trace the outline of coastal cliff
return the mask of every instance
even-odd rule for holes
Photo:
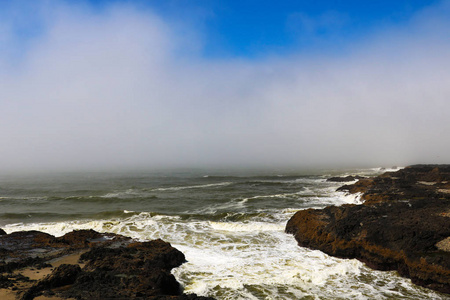
[[[310,209],[299,211],[287,222],[286,231],[294,236],[300,246],[321,250],[327,254],[343,258],[356,258],[370,267],[380,270],[397,270],[400,275],[411,278],[413,283],[445,293],[450,293],[450,165],[414,165],[395,172],[387,172],[375,178],[363,178],[353,184],[345,185],[337,190],[352,193],[360,193],[364,203],[360,205],[329,206],[323,209]]]
[[[156,240],[145,242],[137,242],[127,237],[108,233],[101,233],[91,230],[73,231],[61,237],[56,237],[42,232],[34,231],[16,232],[9,234],[0,229],[0,299],[18,299],[29,300],[42,295],[49,299],[120,299],[187,299],[191,300],[200,299],[206,300],[211,298],[182,294],[182,288],[170,271],[185,262],[185,255],[167,243],[161,240]]]

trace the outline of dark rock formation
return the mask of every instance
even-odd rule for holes
[[[328,182],[349,182],[361,179],[362,179],[366,178],[361,176],[355,175],[357,176],[348,175],[350,176],[340,177],[332,177],[327,179]]]
[[[364,262],[370,267],[381,270],[396,270],[403,276],[410,277],[416,284],[450,294],[450,166],[416,165],[394,172],[389,172],[374,178],[363,179],[352,185],[345,186],[339,189],[353,193],[360,192],[365,202],[361,205],[330,206],[323,209],[310,209],[297,212],[287,223],[286,232],[293,234],[301,246],[318,249],[328,254],[344,258],[355,258]]]
[[[129,238],[120,235],[99,233],[92,230],[81,230],[71,232],[59,238],[37,231],[17,232],[0,236],[0,283],[0,288],[7,288],[18,290],[17,294],[24,300],[32,299],[40,295],[56,295],[62,298],[93,299],[213,299],[194,295],[188,295],[182,294],[182,288],[170,272],[172,268],[180,266],[185,260],[184,254],[174,248],[170,244],[160,240],[144,242],[136,242]],[[10,272],[28,267],[33,269],[51,267],[51,263],[59,258],[78,253],[80,257],[79,262],[74,264],[62,264],[53,270],[50,274],[38,280],[31,280],[22,276]],[[21,291],[17,286],[22,286]]]
[[[44,291],[66,286],[72,285],[76,280],[79,275],[82,271],[79,265],[63,264],[57,268],[49,275],[36,283],[29,289],[23,294],[22,299],[25,300],[32,299],[36,296],[40,295],[42,291]]]
[[[4,230],[0,228],[0,235],[6,235],[7,234]]]
[[[345,185],[337,190],[352,193],[363,193],[362,198],[366,203],[375,203],[385,201],[407,200],[414,199],[445,199],[450,200],[450,165],[414,165],[395,172],[387,172],[377,177],[373,178],[362,179],[351,185]]]
[[[61,237],[57,238],[49,234],[37,231],[22,231],[0,236],[0,272],[11,272],[18,269],[26,267],[39,267],[47,261],[72,253],[81,249],[99,245],[107,246],[113,244],[119,245],[130,240],[129,238],[123,236],[112,234],[101,234],[91,230],[81,230],[69,233]]]
[[[171,269],[180,265],[185,262],[185,258],[183,254],[162,240],[156,240],[148,242],[130,244],[126,247],[114,248],[96,247],[80,256],[80,261],[87,263],[82,272],[78,277],[72,288],[64,293],[68,297],[87,299],[113,298],[115,297],[126,298],[141,297],[148,298],[152,296],[163,295],[180,295],[182,288],[170,272]]]

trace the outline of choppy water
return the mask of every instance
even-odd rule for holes
[[[188,262],[172,271],[187,291],[220,299],[450,299],[448,296],[415,286],[407,279],[401,278],[394,272],[382,272],[370,270],[358,261],[333,258],[320,252],[298,247],[293,237],[283,232],[287,221],[297,210],[358,202],[358,198],[334,191],[341,184],[325,182],[327,177],[346,174],[374,175],[381,172],[377,169],[316,172],[312,175],[300,173],[281,174],[208,173],[197,171],[151,173],[77,174],[67,174],[31,176],[0,176],[0,226],[9,233],[20,230],[41,230],[58,236],[75,229],[89,229],[118,233],[142,240],[161,238],[185,253]]]

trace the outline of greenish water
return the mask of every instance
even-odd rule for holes
[[[350,174],[373,175],[381,173],[378,169],[345,171],[329,170],[309,175],[303,172],[282,174],[276,172],[252,173],[186,171],[180,172],[55,174],[51,175],[0,176],[0,226],[8,232],[23,230],[40,230],[56,235],[61,235],[74,229],[91,228],[95,230],[119,233],[142,240],[162,238],[186,254],[188,262],[173,271],[178,280],[183,283],[186,291],[215,297],[219,299],[450,299],[444,295],[412,285],[409,280],[397,276],[395,272],[382,272],[370,270],[356,260],[343,260],[330,257],[320,252],[298,247],[292,236],[284,233],[284,227],[288,219],[298,210],[312,207],[316,208],[357,202],[358,198],[334,192],[340,184],[325,182],[329,176]]]

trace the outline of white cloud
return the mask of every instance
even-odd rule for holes
[[[2,115],[0,122],[0,163],[4,169],[49,169],[186,166],[308,166],[332,164],[400,164],[420,162],[449,162],[450,156],[445,135],[449,132],[450,86],[450,44],[448,38],[449,19],[441,11],[449,6],[445,2],[440,7],[427,10],[404,27],[386,30],[354,46],[351,55],[311,55],[280,57],[256,61],[241,59],[206,59],[192,52],[180,55],[185,47],[192,50],[194,45],[178,33],[179,23],[174,26],[150,11],[142,11],[126,6],[115,6],[101,12],[93,12],[87,7],[63,5],[54,8],[44,7],[42,31],[31,39],[19,63],[10,64],[11,52],[0,52],[0,108]],[[12,23],[4,23],[0,27],[11,32]],[[193,27],[184,29],[199,37]]]

